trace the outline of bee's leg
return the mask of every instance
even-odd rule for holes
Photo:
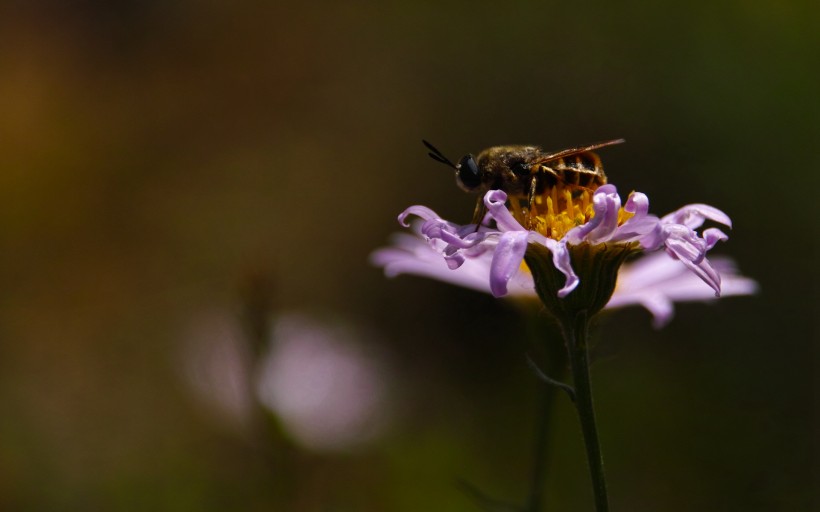
[[[475,231],[479,231],[478,230],[487,212],[487,209],[483,201],[483,197],[479,197],[477,201],[473,216],[472,223],[476,225]]]
[[[537,214],[536,209],[536,193],[537,189],[538,179],[537,175],[533,175],[530,187],[528,199],[528,208],[526,217],[527,223],[525,226],[528,229],[533,229],[534,220]]]

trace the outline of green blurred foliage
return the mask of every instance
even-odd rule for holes
[[[449,218],[469,220],[474,199],[456,189],[451,175],[426,157],[420,138],[430,139],[451,157],[502,143],[533,143],[554,149],[623,136],[628,143],[602,152],[612,183],[648,193],[658,214],[694,201],[724,208],[735,221],[731,240],[721,248],[762,284],[760,296],[678,307],[673,324],[656,333],[643,310],[618,311],[602,320],[597,335],[604,358],[592,369],[614,511],[696,510],[809,511],[816,487],[816,294],[816,216],[800,193],[816,187],[820,73],[819,10],[815,2],[516,2],[325,2],[309,3],[130,2],[11,2],[0,7],[0,406],[0,508],[4,510],[478,510],[455,483],[464,479],[491,495],[522,503],[527,493],[538,384],[523,362],[525,320],[514,306],[474,293],[411,277],[387,280],[365,260],[397,227],[394,217],[409,204],[427,204]],[[263,430],[237,431],[214,422],[192,396],[180,370],[182,340],[193,322],[214,309],[240,320],[245,279],[255,274],[272,280],[271,314],[284,309],[333,312],[380,333],[398,369],[397,423],[389,437],[363,451],[340,455],[309,453]],[[576,419],[565,397],[558,396],[551,430],[546,510],[590,510],[591,498]]]

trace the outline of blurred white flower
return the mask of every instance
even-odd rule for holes
[[[385,407],[387,403],[383,362],[360,344],[356,334],[341,326],[321,324],[305,316],[292,314],[282,316],[277,319],[272,335],[270,349],[258,368],[257,391],[261,403],[277,414],[286,429],[296,441],[308,448],[328,450],[346,449],[371,440],[383,431],[387,417]]]
[[[187,381],[197,396],[219,420],[241,430],[247,427],[253,415],[254,403],[260,404],[277,418],[288,436],[305,448],[318,451],[339,451],[353,449],[375,439],[384,432],[388,418],[388,374],[383,354],[367,348],[368,342],[356,328],[336,322],[324,321],[305,314],[286,313],[275,316],[267,351],[255,362],[238,326],[225,315],[213,314],[198,319],[188,336],[184,347],[182,368]]]

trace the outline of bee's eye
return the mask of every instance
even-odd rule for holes
[[[473,190],[479,187],[482,183],[479,169],[473,156],[468,154],[461,159],[457,168],[457,179],[464,188],[468,190]]]

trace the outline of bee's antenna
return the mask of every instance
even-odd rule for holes
[[[455,169],[459,168],[455,164],[448,159],[436,148],[432,144],[425,140],[422,140],[423,143],[431,152],[427,154],[433,159],[439,162],[449,166]]]

